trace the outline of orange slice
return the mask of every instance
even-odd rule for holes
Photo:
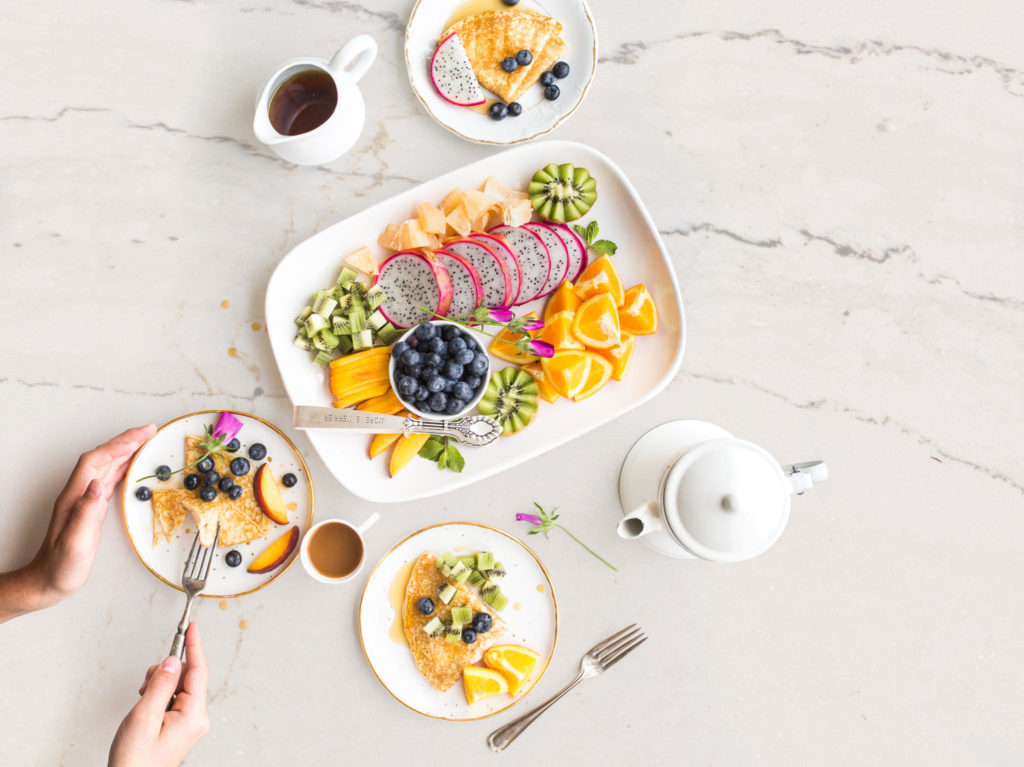
[[[540,658],[539,654],[529,648],[519,645],[498,645],[487,651],[484,656],[484,663],[490,668],[498,671],[504,675],[508,683],[508,693],[514,696],[523,688]]]
[[[552,357],[542,359],[541,364],[545,375],[553,389],[560,395],[571,398],[580,392],[587,380],[594,355],[585,351],[566,350],[555,353]]]
[[[492,669],[475,666],[468,666],[463,669],[463,680],[466,697],[469,704],[473,704],[481,700],[498,695],[508,693],[509,685],[504,675]]]
[[[523,366],[523,370],[527,371],[535,379],[538,389],[539,394],[547,403],[553,403],[559,399],[560,395],[554,388],[544,372],[543,367],[540,363],[533,363]]]
[[[590,348],[603,349],[615,347],[621,342],[619,317],[614,299],[609,293],[600,293],[583,302],[573,317],[572,332],[578,340]]]
[[[503,329],[491,344],[489,348],[490,353],[502,360],[518,364],[525,364],[538,361],[538,357],[524,353],[515,346],[515,342],[520,339],[522,334],[516,333]],[[531,311],[525,317],[537,319],[537,313]],[[540,331],[527,334],[532,338],[536,338]]]
[[[600,293],[611,293],[617,307],[624,302],[624,293],[622,281],[609,256],[603,256],[589,264],[578,278],[574,288],[575,296],[583,301]]]
[[[657,310],[652,297],[644,284],[640,283],[625,292],[624,299],[618,313],[621,328],[636,335],[654,334],[657,330],[658,324]]]
[[[612,363],[612,378],[617,381],[621,381],[633,355],[636,344],[635,336],[628,332],[621,332],[622,342],[617,346],[607,349],[598,350],[597,353]]]
[[[613,366],[611,362],[596,352],[588,352],[592,358],[586,379],[578,392],[573,397],[574,401],[580,401],[598,392],[610,380],[613,370]]]
[[[580,303],[574,292],[574,284],[566,279],[557,288],[552,294],[545,307],[544,314],[544,318],[545,322],[556,314],[565,311],[575,312]]]
[[[538,338],[549,343],[558,351],[565,349],[574,349],[581,350],[585,348],[584,344],[579,341],[572,332],[573,318],[573,313],[569,311],[562,311],[545,320],[545,326]]]

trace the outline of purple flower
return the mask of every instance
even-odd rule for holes
[[[516,521],[525,521],[530,523],[536,526],[542,524],[541,518],[535,515],[531,514],[521,513],[516,513]]]
[[[528,345],[532,353],[540,357],[551,358],[554,354],[554,347],[548,342],[537,340],[530,340]]]
[[[502,306],[490,308],[487,315],[490,319],[502,323],[509,323],[514,317],[514,315],[510,308]]]
[[[223,437],[223,443],[230,442],[236,436],[243,426],[242,422],[229,412],[223,411],[220,415],[216,425],[212,433],[213,438]]]
[[[522,331],[530,332],[542,329],[544,326],[544,322],[540,320],[536,319],[534,320],[530,320],[526,322],[522,325]]]

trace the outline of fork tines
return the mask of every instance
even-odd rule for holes
[[[590,654],[606,669],[647,640],[647,636],[637,624],[632,624],[609,637],[591,649]]]
[[[184,567],[183,580],[199,580],[205,582],[211,568],[215,550],[219,540],[220,526],[218,522],[214,540],[209,547],[202,547],[199,542],[199,533],[197,532]]]

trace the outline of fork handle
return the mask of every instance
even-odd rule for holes
[[[488,737],[487,742],[490,749],[495,752],[500,752],[505,748],[545,711],[582,681],[584,677],[582,670],[568,685],[535,708],[494,731]]]
[[[169,655],[176,656],[179,660],[183,660],[184,652],[184,642],[194,598],[195,594],[189,594],[187,597],[186,605],[182,616],[173,639]]]

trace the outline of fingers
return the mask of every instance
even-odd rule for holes
[[[172,655],[163,660],[151,676],[140,700],[133,710],[136,714],[159,731],[167,707],[176,690],[182,667],[181,661]]]
[[[197,624],[191,621],[187,630],[185,643],[186,647],[186,659],[184,674],[182,681],[182,694],[175,700],[175,708],[188,716],[201,714],[205,719],[206,713],[206,702],[208,682],[208,669]]]
[[[155,434],[156,428],[152,423],[147,425],[126,430],[109,441],[81,455],[66,485],[57,499],[55,512],[67,508],[81,495],[91,480],[100,477],[113,468],[115,471],[125,464],[130,456],[143,443]],[[116,482],[108,484],[111,489]]]
[[[92,542],[94,554],[95,544],[99,537],[101,527],[107,511],[107,499],[103,497],[101,482],[93,478],[88,484],[83,494],[73,504],[69,518],[63,534],[70,542],[77,545],[86,546]]]
[[[149,667],[145,675],[144,682],[140,685],[139,692],[139,696],[143,695],[153,674],[159,666],[159,664],[154,664]]]

